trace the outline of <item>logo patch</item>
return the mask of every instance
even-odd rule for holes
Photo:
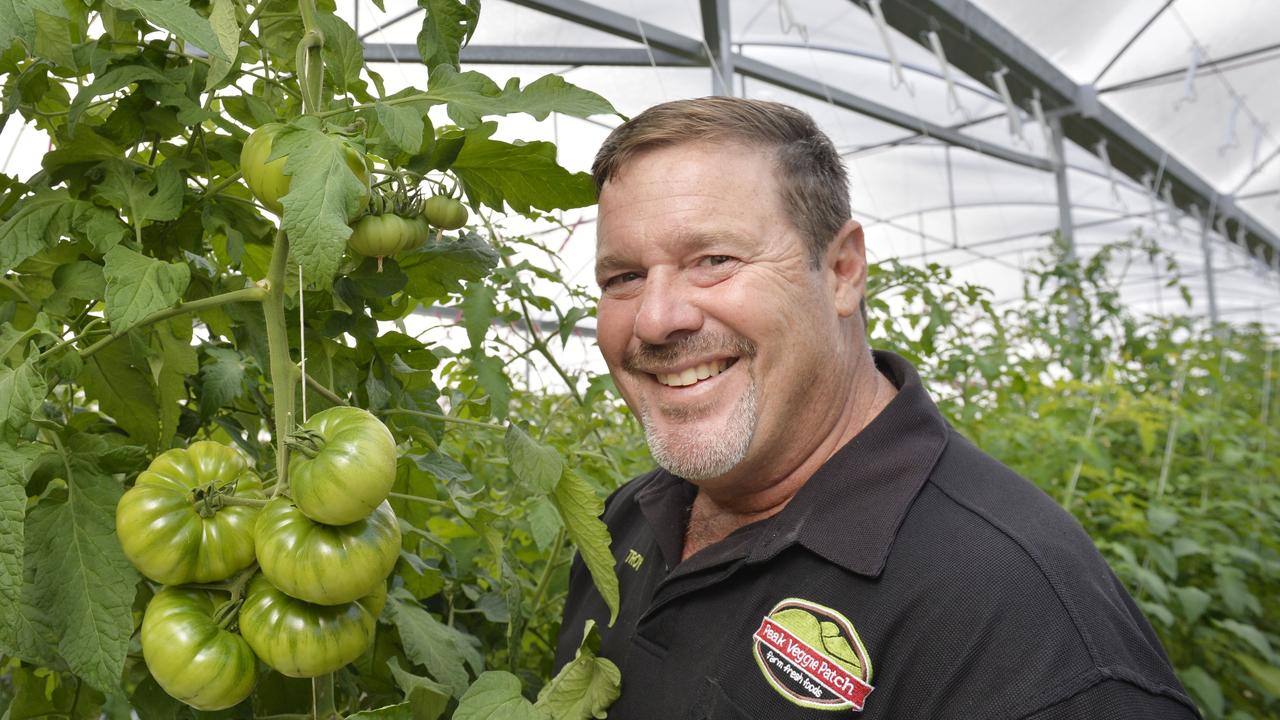
[[[763,619],[753,638],[753,655],[766,680],[787,700],[802,707],[825,710],[862,710],[871,691],[872,664],[863,644],[852,624],[840,613],[830,608],[797,598],[788,598],[778,603]]]

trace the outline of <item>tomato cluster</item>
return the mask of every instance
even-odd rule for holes
[[[127,557],[144,576],[163,585],[146,607],[141,630],[142,654],[154,678],[170,695],[200,710],[220,710],[241,703],[252,691],[257,660],[290,677],[311,677],[331,673],[367,651],[387,595],[386,581],[398,558],[401,542],[399,523],[387,500],[395,476],[396,446],[390,431],[375,416],[359,408],[337,407],[316,414],[291,437],[288,492],[267,500],[261,482],[239,449],[205,440],[158,455],[122,497],[117,508],[117,532]]]

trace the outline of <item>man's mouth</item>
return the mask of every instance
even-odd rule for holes
[[[654,376],[660,384],[670,387],[684,387],[719,375],[736,362],[737,358],[720,359],[697,365],[676,373],[654,373]]]

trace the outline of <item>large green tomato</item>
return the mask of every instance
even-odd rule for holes
[[[289,493],[299,509],[314,521],[333,525],[345,525],[366,517],[386,499],[395,480],[397,459],[395,441],[387,427],[372,414],[360,408],[341,406],[319,412],[303,424],[295,437],[289,465]]]
[[[420,245],[428,239],[430,230],[426,220],[420,217],[404,217],[391,213],[365,215],[352,226],[352,233],[348,240],[348,247],[354,252],[367,257],[384,257],[412,249]]]
[[[255,196],[270,210],[277,215],[283,215],[281,200],[289,191],[290,177],[285,174],[286,155],[269,161],[274,139],[285,126],[278,123],[268,123],[255,130],[244,143],[240,158],[240,167],[243,178]],[[354,146],[344,143],[344,154],[347,165],[366,188],[366,194],[359,204],[362,208],[368,200],[367,189],[369,185],[370,173],[364,157]]]
[[[255,679],[256,659],[248,643],[242,637],[219,626],[213,617],[221,603],[229,599],[226,593],[171,587],[159,591],[147,606],[141,628],[141,643],[144,659],[154,678],[167,693],[192,707],[202,710],[219,710],[236,705],[250,695]]]
[[[142,574],[155,581],[168,585],[218,582],[249,566],[254,560],[254,528],[260,508],[235,505],[221,507],[209,517],[203,517],[195,496],[210,487],[225,488],[234,484],[234,497],[263,499],[260,479],[251,470],[244,455],[234,448],[212,441],[198,441],[183,449],[171,449],[157,456],[120,500],[116,512],[116,528],[125,555]]]
[[[313,677],[332,672],[360,657],[372,643],[378,615],[386,601],[386,585],[379,584],[372,595],[351,603],[329,606],[317,605],[293,598],[276,588],[261,574],[250,583],[239,617],[240,631],[259,659],[280,673],[293,677]]]
[[[401,545],[401,535],[397,519],[389,503],[384,501],[366,518],[344,526],[325,525],[310,519],[285,498],[276,498],[264,508],[258,520],[255,538],[258,559],[262,572],[273,585],[293,597],[322,605],[335,605],[350,602],[369,595],[376,586],[384,585],[396,562]]]

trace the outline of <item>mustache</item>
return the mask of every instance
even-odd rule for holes
[[[680,364],[688,359],[710,355],[727,355],[748,358],[753,358],[757,352],[757,347],[753,342],[740,336],[721,333],[700,333],[681,337],[668,343],[658,344],[642,343],[624,356],[622,363],[624,369],[635,372],[650,372],[654,368],[667,367]]]

